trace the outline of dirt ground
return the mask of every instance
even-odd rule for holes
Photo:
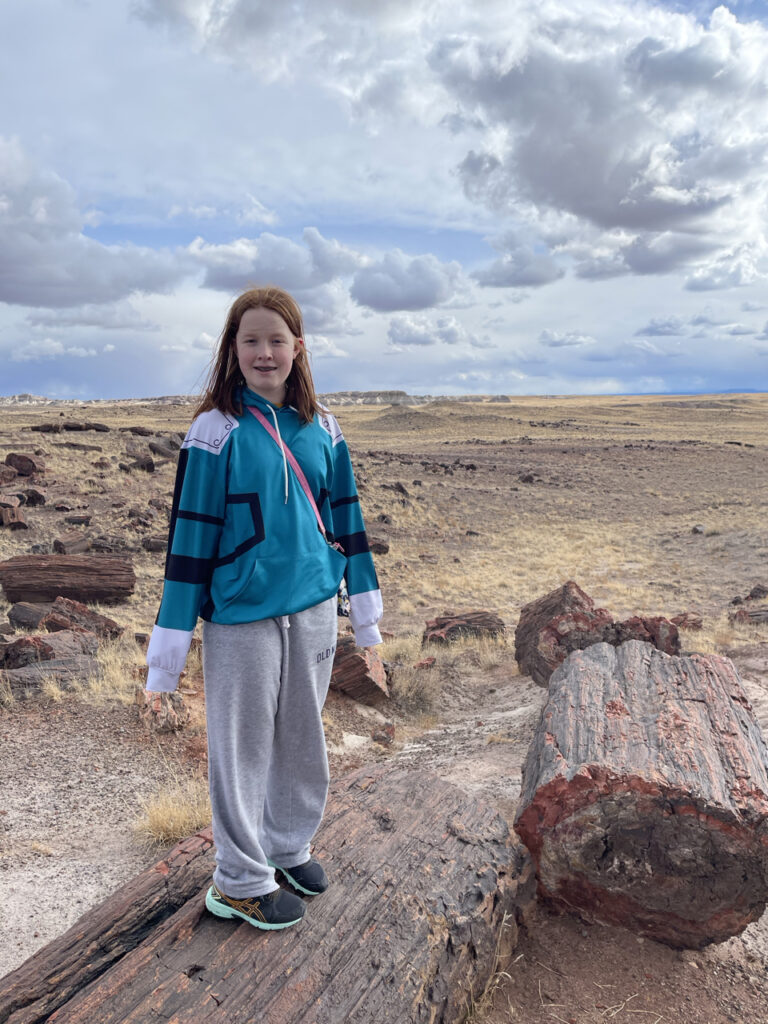
[[[325,715],[333,772],[372,758],[425,767],[497,806],[512,821],[520,784],[520,769],[546,693],[516,671],[512,637],[521,605],[572,578],[615,615],[701,613],[705,630],[684,635],[685,651],[718,651],[734,658],[763,729],[768,728],[768,627],[733,627],[726,616],[731,599],[768,580],[768,399],[764,396],[708,396],[693,398],[514,399],[507,401],[437,402],[417,407],[350,406],[336,409],[353,453],[369,534],[387,540],[390,553],[376,557],[386,608],[383,626],[393,637],[383,651],[395,668],[395,700],[384,716],[396,724],[396,742],[387,750],[370,738],[383,717],[332,694]],[[0,908],[3,912],[0,973],[11,969],[159,854],[139,844],[131,830],[141,794],[202,761],[200,739],[149,739],[125,697],[135,683],[127,679],[125,693],[39,698],[1,711],[5,780],[0,806]],[[627,932],[556,915],[540,905],[527,922],[516,950],[499,961],[492,989],[469,1009],[474,1021],[587,1024],[598,1021],[704,1024],[768,1022],[768,928],[762,919],[740,937],[696,953],[674,951]],[[117,465],[146,442],[117,428],[148,424],[160,435],[187,430],[190,406],[157,403],[68,404],[0,407],[0,450],[44,450],[49,500],[45,507],[29,510],[30,531],[0,531],[0,559],[49,543],[68,527],[53,506],[55,496],[95,514],[89,533],[120,533],[130,545],[138,579],[135,596],[110,612],[131,630],[149,631],[161,592],[163,554],[142,549],[143,537],[164,535],[174,470],[172,461],[158,466],[154,474],[122,473]],[[440,655],[434,669],[414,670],[425,619],[449,609],[483,607],[501,614],[511,630],[507,642],[495,647],[467,644]],[[111,427],[108,433],[31,434],[25,427],[58,418],[100,420]],[[60,446],[72,440],[101,448],[98,452]]]

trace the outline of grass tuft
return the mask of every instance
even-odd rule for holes
[[[162,787],[150,796],[139,798],[140,813],[135,822],[134,829],[137,835],[152,845],[162,845],[176,842],[208,825],[211,820],[211,812],[207,781],[201,776],[189,776],[185,778],[177,778]]]
[[[54,675],[49,674],[42,677],[40,685],[40,691],[42,696],[48,700],[57,703],[63,700],[66,696],[66,692],[62,687],[60,683]]]
[[[101,641],[96,656],[99,672],[88,680],[86,687],[88,694],[102,700],[114,699],[123,704],[130,704],[134,702],[136,686],[144,686],[144,656],[129,631],[121,637],[112,641]]]

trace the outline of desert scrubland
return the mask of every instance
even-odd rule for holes
[[[376,558],[385,604],[383,657],[392,665],[393,701],[383,712],[364,708],[331,693],[324,716],[334,772],[384,758],[428,769],[491,802],[512,820],[520,784],[520,768],[544,699],[544,691],[518,672],[512,638],[521,606],[571,579],[616,616],[699,613],[704,629],[682,634],[684,651],[719,652],[734,659],[764,731],[768,726],[768,626],[733,625],[730,602],[768,580],[768,397],[760,395],[678,397],[526,398],[430,401],[419,405],[340,405],[334,408],[352,450],[368,532],[390,548]],[[11,969],[159,855],[147,838],[180,811],[177,832],[192,831],[205,816],[205,735],[199,659],[191,658],[182,688],[193,715],[189,726],[177,736],[157,737],[143,729],[132,703],[141,678],[142,654],[132,635],[150,631],[161,593],[164,552],[147,550],[142,542],[166,535],[175,461],[155,454],[155,472],[120,469],[147,450],[147,441],[186,432],[193,410],[188,402],[4,404],[0,409],[0,452],[40,452],[46,504],[25,510],[29,530],[0,529],[0,559],[50,547],[70,527],[57,503],[93,516],[83,532],[127,550],[138,580],[130,600],[102,610],[127,627],[126,638],[102,649],[100,678],[67,694],[52,684],[33,700],[8,702],[0,714],[5,782],[0,805],[0,886],[4,936],[0,973]],[[700,952],[676,952],[619,929],[591,925],[538,908],[511,959],[500,962],[492,988],[467,1010],[476,1021],[663,1022],[699,1024],[768,1021],[768,927],[759,921],[739,937]],[[483,608],[500,614],[509,629],[504,641],[464,642],[435,652],[435,667],[417,669],[425,620],[445,611]],[[108,431],[31,432],[37,423],[74,420],[102,422]],[[388,746],[370,737],[386,721],[395,725],[395,741]],[[149,427],[153,438],[131,433],[130,427]],[[0,620],[10,605],[1,598]]]

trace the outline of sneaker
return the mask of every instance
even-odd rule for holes
[[[305,905],[299,897],[280,888],[263,896],[247,897],[237,899],[224,895],[212,884],[207,893],[205,902],[207,910],[216,916],[229,919],[240,918],[260,929],[275,930],[286,928],[299,922],[305,914]]]
[[[268,863],[283,875],[288,882],[298,891],[306,895],[313,896],[323,893],[328,887],[329,881],[322,866],[314,857],[310,857],[308,861],[294,867],[282,867],[268,859]]]

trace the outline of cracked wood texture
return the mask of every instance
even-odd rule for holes
[[[179,842],[165,858],[143,872],[117,890],[102,904],[79,919],[72,928],[40,950],[19,967],[0,981],[0,1024],[37,1024],[48,1020],[55,1010],[96,979],[148,936],[157,925],[197,893],[210,877],[213,869],[213,847],[210,828]]]
[[[52,555],[20,555],[0,562],[0,584],[10,602],[38,602],[53,601],[60,596],[84,602],[113,602],[127,599],[134,591],[136,578],[130,559],[114,555],[98,554],[56,554]]]
[[[673,947],[698,948],[736,935],[763,913],[768,891],[768,783],[766,746],[733,664],[727,659],[713,655],[669,656],[640,641],[630,641],[617,648],[604,643],[573,653],[551,676],[547,703],[527,756],[515,828],[533,856],[541,895],[566,909],[578,911],[585,919],[622,925]]]
[[[195,879],[194,894],[117,958],[106,959],[91,980],[77,977],[75,960],[101,956],[96,935],[91,935],[93,954],[70,956],[60,973],[68,993],[51,1016],[31,1015],[32,1000],[10,1017],[0,1012],[0,1023],[21,1024],[50,1020],[54,1024],[142,1024],[166,1019],[178,1024],[243,1024],[256,1020],[277,1024],[377,1024],[383,1022],[444,1024],[463,1019],[472,993],[480,991],[493,973],[497,946],[509,952],[517,943],[517,922],[532,903],[535,883],[530,859],[499,813],[429,773],[378,767],[361,769],[335,782],[315,847],[331,878],[330,890],[310,903],[304,921],[284,931],[262,933],[247,924],[216,919],[205,911],[203,900],[211,865],[206,854],[195,863],[205,864],[206,880]],[[57,972],[45,949],[35,956],[48,965],[48,979]],[[33,958],[15,973],[27,972],[28,985],[33,985]],[[8,1005],[8,994],[0,989],[0,1007]]]

